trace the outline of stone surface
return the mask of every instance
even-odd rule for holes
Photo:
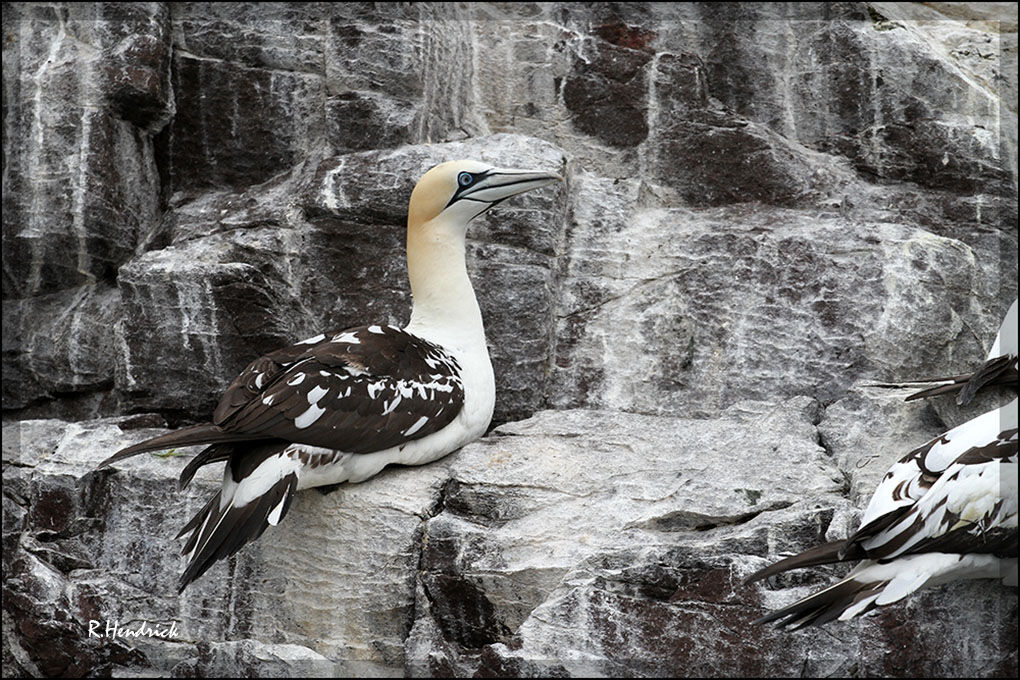
[[[4,14],[4,111],[5,145],[3,216],[4,299],[30,297],[102,281],[113,282],[118,267],[129,259],[158,215],[160,183],[154,155],[153,132],[168,120],[172,110],[167,81],[170,46],[166,7],[158,4],[122,6],[94,3],[49,6],[15,3]]]
[[[1016,675],[1016,593],[989,582],[935,588],[865,620],[794,635],[746,627],[749,620],[831,580],[839,569],[800,571],[745,590],[738,580],[768,560],[850,532],[878,476],[896,457],[1005,398],[991,393],[964,410],[947,399],[904,405],[905,390],[874,385],[967,371],[983,358],[1017,287],[1017,16],[1015,3],[593,3],[342,3],[7,3],[3,13],[4,667],[25,675],[794,675]],[[88,472],[113,449],[163,428],[206,419],[222,388],[256,355],[333,327],[406,321],[410,302],[403,259],[405,207],[416,178],[435,162],[460,157],[559,171],[567,182],[500,205],[472,226],[467,250],[498,379],[495,433],[429,469],[395,470],[327,495],[301,493],[285,523],[176,598],[175,534],[217,483],[212,469],[181,495],[173,480],[183,461],[146,456],[115,472]],[[181,640],[90,640],[88,621],[177,622]]]
[[[179,598],[176,591],[180,544],[172,538],[219,484],[220,471],[203,473],[186,493],[178,492],[176,479],[185,461],[182,456],[143,455],[129,469],[93,471],[94,466],[121,442],[141,440],[154,434],[146,420],[106,419],[77,424],[53,420],[16,422],[4,427],[4,602],[19,634],[4,639],[27,670],[47,675],[110,671],[117,666],[144,668],[160,674],[233,674],[235,669],[274,675],[373,675],[399,672],[414,605],[414,580],[423,518],[431,512],[446,476],[443,464],[384,475],[366,484],[346,486],[331,494],[299,494],[290,511],[285,531],[267,532],[264,541],[214,569]],[[142,621],[165,628],[175,621],[180,636],[172,641],[89,637],[90,620],[136,629]]]
[[[112,329],[122,317],[119,290],[104,284],[92,284],[43,295],[3,301],[5,323],[3,329],[4,373],[4,404],[14,408],[23,408],[41,400],[72,403],[74,394],[94,394],[108,389],[114,377],[110,370],[115,365],[118,351]]]
[[[744,205],[703,211],[642,206],[640,183],[579,175],[572,179],[572,193],[577,199],[568,232],[557,318],[557,346],[552,403],[558,406],[588,406],[654,413],[713,413],[739,399],[808,394],[830,403],[861,377],[889,380],[967,371],[995,335],[1007,305],[984,308],[974,290],[992,285],[1002,272],[986,264],[992,253],[979,254],[962,242],[880,218],[848,219],[837,212],[761,211]],[[782,380],[777,380],[776,357],[783,357]],[[925,323],[903,323],[904,317],[923,316]]]
[[[601,675],[662,676],[680,667],[690,674],[832,674],[903,675],[920,668],[926,674],[1008,675],[1016,666],[1016,593],[994,582],[963,583],[932,590],[859,621],[796,634],[749,626],[753,619],[822,585],[845,569],[815,569],[781,575],[768,584],[743,587],[739,581],[769,560],[844,535],[857,521],[868,496],[854,491],[882,461],[855,455],[872,446],[873,458],[890,459],[885,442],[928,437],[940,429],[922,407],[865,391],[852,406],[825,409],[807,396],[774,403],[742,401],[710,420],[583,410],[546,411],[504,427],[431,467],[395,470],[327,494],[300,493],[284,525],[209,572],[180,598],[175,594],[178,565],[173,534],[213,490],[218,473],[205,470],[185,494],[175,489],[183,457],[146,455],[113,471],[90,471],[114,446],[153,435],[156,418],[107,419],[78,424],[49,420],[24,421],[4,427],[5,610],[16,634],[5,638],[5,653],[33,674],[71,674],[136,669],[165,674],[256,673],[262,675]],[[175,625],[180,637],[172,641],[89,638],[91,620],[127,627]],[[904,635],[914,638],[918,627],[958,640],[947,655],[903,654]],[[880,424],[872,430],[850,427],[838,438],[833,429],[863,420]]]
[[[415,675],[442,674],[444,665],[420,653],[420,647],[446,652],[445,664],[459,675],[662,676],[677,673],[715,676],[896,674],[913,663],[936,674],[949,665],[980,675],[995,674],[1015,662],[1015,653],[1000,633],[1016,605],[1015,595],[996,583],[965,584],[936,596],[928,593],[904,611],[890,611],[838,628],[794,635],[748,626],[759,614],[825,582],[825,575],[795,572],[776,579],[782,589],[741,587],[740,580],[765,563],[760,554],[800,550],[823,539],[828,531],[845,531],[845,518],[856,516],[868,497],[847,503],[845,476],[856,468],[843,451],[831,457],[817,442],[818,403],[800,396],[779,404],[742,402],[711,422],[591,411],[546,411],[524,422],[505,425],[454,458],[441,512],[426,523],[421,578],[427,607],[420,606],[409,653]],[[987,609],[968,608],[967,630],[984,630],[979,648],[937,661],[891,659],[901,652],[900,626],[942,625],[957,620],[952,599],[982,601]],[[915,430],[933,432],[932,426],[904,417]],[[880,406],[861,415],[882,413]]]

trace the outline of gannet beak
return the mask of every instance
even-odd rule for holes
[[[494,204],[513,196],[563,180],[560,176],[554,173],[511,169],[494,168],[480,175],[472,186],[461,192],[460,197]]]

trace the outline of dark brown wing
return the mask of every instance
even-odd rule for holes
[[[147,451],[167,450],[173,448],[191,446],[201,444],[213,444],[229,442],[249,441],[263,438],[258,435],[245,435],[241,433],[230,433],[215,425],[209,423],[205,423],[184,428],[149,439],[121,449],[100,463],[98,467],[103,467]]]
[[[214,424],[227,433],[296,442],[354,453],[364,453],[386,449],[439,431],[456,417],[463,403],[463,386],[457,361],[438,346],[394,327],[367,326],[324,335],[260,358],[252,364],[231,384],[214,413]]]
[[[305,343],[297,344],[278,350],[260,357],[249,364],[228,387],[218,403],[213,415],[213,423],[220,424],[259,395],[263,389],[279,375],[301,358],[311,348],[307,341]],[[324,338],[325,334],[317,337]]]

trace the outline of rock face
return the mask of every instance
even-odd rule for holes
[[[965,371],[983,357],[1017,288],[1016,4],[529,4],[46,4],[4,6],[3,366],[4,448],[4,666],[22,674],[323,675],[1016,675],[1016,592],[992,582],[961,583],[928,591],[859,621],[794,634],[750,627],[749,621],[834,579],[840,569],[796,571],[747,589],[738,582],[768,560],[850,532],[878,479],[893,460],[942,430],[1002,402],[999,394],[961,411],[951,403],[903,404],[903,392],[868,385]],[[235,373],[260,354],[331,327],[406,321],[410,303],[403,258],[405,206],[416,179],[437,161],[462,158],[562,172],[567,183],[503,204],[471,225],[468,262],[486,322],[498,388],[495,428],[485,439],[427,468],[390,470],[363,484],[299,494],[286,522],[177,596],[176,532],[219,483],[211,471],[184,494],[173,483],[183,459],[143,456],[112,471],[91,471],[109,452],[167,426],[203,420]],[[170,629],[175,638],[89,637],[90,621]]]

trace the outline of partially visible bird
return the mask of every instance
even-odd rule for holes
[[[863,560],[841,582],[754,621],[759,624],[776,621],[780,627],[791,626],[795,629],[850,618],[901,599],[924,586],[971,578],[1001,578],[1005,584],[1016,586],[1018,545],[1017,503],[1018,399],[984,414],[946,432],[907,454],[891,467],[877,487],[862,518],[860,527],[848,539],[830,542],[782,560],[747,577],[745,585],[796,568]],[[995,385],[1016,385],[1017,339],[1017,302],[1013,303],[1000,329],[986,363],[974,373],[945,380],[950,382],[914,395],[907,399],[960,391],[961,402],[966,404],[981,387]]]
[[[944,394],[957,393],[956,402],[960,405],[967,405],[982,387],[999,385],[1010,387],[1017,391],[1020,380],[1018,376],[1018,300],[1015,300],[1005,316],[995,340],[984,364],[971,373],[927,380],[911,381],[903,384],[924,384],[939,383],[932,387],[921,390],[906,397],[908,401]]]
[[[465,237],[469,221],[505,199],[562,179],[554,173],[496,168],[476,161],[450,161],[429,169],[414,188],[408,207],[407,262],[414,307],[406,327],[372,325],[329,331],[255,359],[228,387],[208,423],[192,426],[124,448],[101,463],[103,467],[143,452],[200,444],[209,444],[181,471],[182,488],[202,465],[226,462],[221,488],[177,536],[189,535],[183,550],[189,561],[179,581],[180,591],[219,561],[283,520],[296,490],[366,480],[390,463],[417,465],[434,461],[484,434],[491,420],[495,401],[495,384],[480,312],[465,264]]]
[[[1017,399],[1006,405],[984,414],[949,431],[906,455],[890,468],[870,500],[859,529],[846,539],[828,543],[780,561],[753,574],[744,581],[745,585],[791,569],[847,561],[865,560],[838,583],[755,621],[759,623],[778,621],[777,625],[798,628],[849,618],[897,601],[924,586],[970,578],[1000,578],[1008,585],[1017,585],[1018,526],[1017,521]]]

